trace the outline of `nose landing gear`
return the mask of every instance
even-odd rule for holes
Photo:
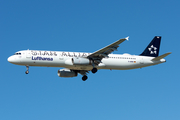
[[[25,72],[27,75],[29,72],[29,66],[26,66],[26,70],[27,69]]]

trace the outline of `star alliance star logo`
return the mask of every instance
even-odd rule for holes
[[[157,50],[156,52],[157,48],[152,45],[150,46],[152,47],[148,48],[150,52],[150,54],[157,54]]]

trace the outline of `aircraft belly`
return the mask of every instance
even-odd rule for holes
[[[77,65],[79,66],[74,65],[72,66],[67,66],[65,67],[73,70],[87,70],[88,71],[92,70],[93,67],[91,66],[81,66]]]

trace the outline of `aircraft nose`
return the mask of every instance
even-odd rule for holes
[[[15,59],[11,56],[7,59],[8,61],[8,62],[12,63],[14,60]]]

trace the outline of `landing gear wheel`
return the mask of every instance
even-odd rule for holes
[[[91,73],[96,73],[98,71],[97,68],[93,68],[91,71],[93,72]]]
[[[88,77],[85,75],[82,77],[83,82],[84,81],[86,81]]]
[[[27,74],[30,72],[28,71],[24,72]]]

